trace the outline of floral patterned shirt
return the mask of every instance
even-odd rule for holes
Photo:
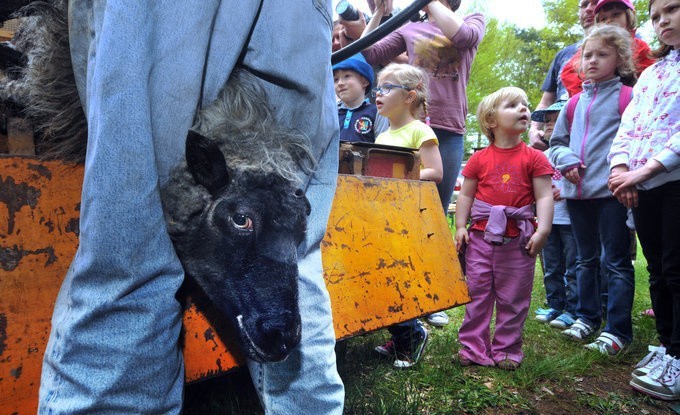
[[[612,144],[608,157],[610,167],[624,164],[631,170],[639,169],[651,159],[656,160],[665,166],[666,171],[639,185],[638,188],[644,190],[655,188],[668,182],[680,180],[680,53],[677,49],[671,51],[667,56],[643,72],[634,88],[632,100],[623,115],[620,127]]]

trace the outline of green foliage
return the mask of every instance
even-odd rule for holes
[[[547,20],[553,22],[542,29],[528,28],[519,28],[514,25],[500,22],[494,18],[488,18],[485,35],[471,69],[471,75],[467,90],[469,113],[467,121],[469,134],[480,134],[475,114],[477,106],[483,97],[505,86],[518,86],[526,91],[531,105],[535,106],[540,100],[542,93],[540,89],[546,73],[555,54],[566,45],[575,41],[582,34],[570,34],[574,25],[578,26],[576,0],[546,1],[545,7]],[[477,11],[484,13],[488,5],[477,1],[470,5],[468,12]],[[486,144],[486,140],[481,137],[477,144],[468,144],[468,148]],[[565,6],[560,3],[568,3],[573,13],[565,13]],[[471,154],[471,149],[466,149],[466,155]]]

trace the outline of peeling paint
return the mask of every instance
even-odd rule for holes
[[[22,366],[19,367],[15,368],[14,368],[10,370],[10,375],[16,379],[19,379],[21,375],[22,371]]]
[[[28,163],[27,166],[28,169],[36,172],[40,175],[50,180],[52,179],[52,173],[50,169],[43,164],[41,163]]]
[[[215,334],[213,328],[209,328],[205,330],[204,334],[204,338],[206,342],[210,342],[214,343],[212,349],[215,350],[218,348],[218,344],[215,338]]]
[[[0,176],[0,202],[7,206],[8,214],[7,233],[11,235],[14,231],[16,213],[20,211],[22,207],[27,206],[33,209],[37,204],[41,194],[40,190],[25,183],[16,184],[13,177],[9,176],[4,179]]]
[[[7,316],[3,313],[1,314],[0,315],[0,356],[2,356],[7,346],[6,342],[7,340],[7,325],[8,327]]]
[[[65,230],[66,232],[70,232],[76,234],[74,235],[79,236],[79,218],[71,218],[66,225]]]
[[[57,261],[57,257],[52,247],[47,247],[35,250],[24,250],[14,244],[12,247],[0,247],[0,268],[6,271],[13,271],[18,267],[22,259],[30,255],[46,255],[47,259],[45,263],[45,267],[49,266]]]

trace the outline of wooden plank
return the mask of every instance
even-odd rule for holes
[[[15,117],[10,117],[7,121],[7,140],[8,154],[15,155],[20,155],[31,156],[35,155],[35,147],[33,130],[31,125],[26,119]]]
[[[13,37],[13,31],[4,28],[0,28],[0,41],[8,41],[12,39]]]

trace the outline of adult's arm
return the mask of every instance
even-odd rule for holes
[[[549,145],[544,139],[543,123],[532,121],[529,133],[530,146],[541,151],[548,149]],[[540,101],[535,110],[545,109],[556,102],[556,92],[548,91],[544,91]]]
[[[425,11],[434,23],[442,32],[447,38],[451,39],[458,33],[465,22],[457,13],[453,11],[438,0],[434,0],[427,5]]]
[[[554,130],[550,140],[549,160],[564,176],[567,171],[579,166],[583,163],[580,158],[570,147],[570,129],[566,114],[566,111],[561,111],[556,122]]]

